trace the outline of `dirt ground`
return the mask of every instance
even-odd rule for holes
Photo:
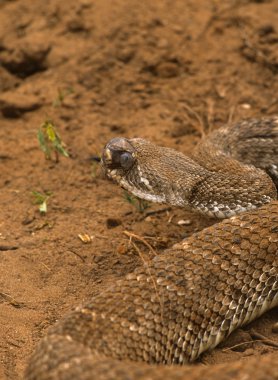
[[[227,122],[249,117],[278,114],[278,2],[274,0],[207,1],[203,0],[101,0],[48,0],[0,0],[0,203],[0,379],[20,379],[29,356],[47,328],[73,307],[99,292],[119,278],[181,239],[214,222],[185,211],[160,205],[150,205],[141,213],[121,189],[104,178],[93,157],[99,155],[105,143],[115,136],[140,137],[189,153],[200,137],[200,130],[208,131]],[[278,309],[268,313],[258,321],[232,335],[226,343],[201,358],[201,362],[209,364],[235,360],[246,360],[253,355],[265,355],[277,349],[278,335],[271,329],[278,316]],[[70,154],[70,158],[61,157],[59,164],[45,159],[37,140],[38,127],[49,118],[54,122]],[[43,216],[34,202],[33,191],[42,193],[51,192],[47,213]],[[270,341],[261,340],[261,335],[267,337]],[[130,232],[138,236],[130,238]]]

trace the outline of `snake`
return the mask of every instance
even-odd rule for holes
[[[277,198],[278,176],[278,117],[272,117],[245,120],[219,127],[202,138],[189,157],[173,149],[159,146],[144,139],[115,137],[105,145],[102,155],[102,166],[107,176],[136,196],[151,201],[182,207],[221,220],[217,223],[194,234],[158,255],[149,263],[139,266],[135,270],[69,313],[51,327],[30,358],[25,373],[25,380],[105,380],[216,379],[221,380],[278,379],[278,353],[271,353],[232,362],[214,365],[199,364],[197,359],[206,351],[211,350],[224,340],[236,329],[252,321],[278,305],[278,203]]]

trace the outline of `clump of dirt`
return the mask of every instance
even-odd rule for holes
[[[29,356],[48,327],[74,306],[94,295],[154,255],[212,222],[185,211],[163,206],[143,205],[143,210],[120,189],[105,179],[93,157],[98,156],[107,141],[116,136],[139,136],[188,153],[200,138],[200,134],[227,122],[253,116],[263,116],[278,113],[277,48],[278,39],[277,20],[278,6],[276,0],[208,2],[204,0],[170,1],[79,0],[36,2],[29,0],[2,0],[0,4],[0,164],[1,168],[0,275],[0,378],[20,379]],[[260,355],[275,350],[268,342],[277,341],[277,334],[270,329],[277,316],[277,308],[256,322],[235,334],[223,345],[200,359],[205,363],[215,363],[246,358],[252,355]],[[37,140],[38,128],[47,120],[52,120],[67,146],[71,158],[61,157],[59,163],[45,160]],[[40,213],[32,195],[34,191],[50,195],[46,215]],[[258,339],[259,334],[267,337],[268,341]]]

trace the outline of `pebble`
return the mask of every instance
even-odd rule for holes
[[[145,219],[146,222],[153,222],[153,218],[151,216],[147,216]]]
[[[179,25],[174,25],[173,27],[173,31],[178,34],[182,34],[184,31],[185,29],[186,28]]]
[[[121,243],[116,249],[116,252],[121,255],[123,255],[127,254],[129,249],[127,245],[125,243]]]
[[[247,103],[242,104],[241,105],[240,104],[241,108],[248,110],[251,109],[251,105]]]
[[[176,223],[179,225],[191,225],[192,223],[192,221],[190,220],[180,220]]]
[[[180,69],[178,65],[174,63],[170,62],[162,62],[158,64],[155,71],[156,71],[157,76],[164,78],[169,78],[176,77],[179,75],[180,71]]]

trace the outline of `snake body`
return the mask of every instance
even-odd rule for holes
[[[238,327],[251,321],[278,304],[278,204],[275,186],[278,180],[278,118],[245,121],[234,126],[224,127],[213,133],[198,146],[192,158],[188,158],[177,152],[167,148],[161,148],[140,139],[114,139],[104,148],[103,165],[108,175],[116,180],[123,187],[144,198],[185,206],[219,218],[232,217],[191,236],[155,258],[150,265],[140,267],[110,288],[74,310],[51,328],[31,358],[26,371],[26,379],[30,380],[155,379],[239,379],[278,379],[278,354],[273,354],[234,363],[214,366],[188,365],[205,351],[214,347]],[[182,366],[170,366],[170,364],[182,364]]]

